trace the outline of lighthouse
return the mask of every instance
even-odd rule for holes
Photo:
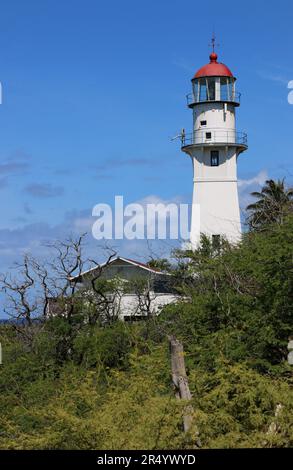
[[[218,61],[218,57],[214,50],[214,37],[212,41],[213,50],[209,57],[210,62],[199,69],[192,79],[192,92],[187,95],[187,104],[193,114],[193,127],[191,133],[181,132],[182,150],[191,157],[193,169],[193,192],[190,239],[191,247],[196,248],[199,243],[201,234],[208,235],[215,243],[222,235],[232,243],[237,243],[241,235],[240,215],[237,185],[237,161],[239,154],[247,149],[247,134],[236,131],[236,109],[240,104],[240,94],[236,90],[235,84],[236,79],[228,67]]]

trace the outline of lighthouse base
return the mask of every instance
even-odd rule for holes
[[[198,180],[194,181],[193,202],[190,239],[191,245],[195,249],[199,246],[200,240],[200,235],[204,234],[210,237],[217,236],[225,237],[231,243],[235,244],[239,242],[241,238],[241,230],[240,215],[238,197],[237,181],[220,181]]]

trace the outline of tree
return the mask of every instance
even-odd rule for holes
[[[33,349],[39,341],[41,331],[50,329],[52,341],[51,347],[61,362],[71,355],[73,340],[84,322],[94,325],[99,321],[109,321],[116,313],[113,308],[118,303],[113,301],[114,293],[114,284],[101,279],[103,269],[104,269],[116,253],[105,246],[109,258],[101,267],[97,262],[85,257],[84,242],[86,234],[74,238],[70,237],[63,241],[57,241],[47,245],[49,253],[48,260],[37,260],[29,254],[25,254],[22,261],[16,263],[10,273],[0,275],[0,291],[4,294],[5,300],[4,312],[13,319],[12,326],[28,349]],[[81,275],[86,268],[94,265],[95,269],[90,271],[90,285],[83,289],[80,283]]]
[[[188,259],[183,263],[183,257],[176,276],[178,284],[178,290],[184,294],[182,301],[167,306],[158,320],[168,329],[168,334],[173,334],[182,341],[186,350],[197,357],[198,361],[213,370],[215,358],[222,354],[230,360],[240,361],[246,360],[262,370],[273,369],[286,359],[288,338],[292,333],[292,288],[293,284],[292,253],[293,215],[285,216],[283,224],[272,224],[267,231],[247,233],[243,238],[242,243],[235,247],[226,246],[220,253],[208,255],[202,247],[192,253],[187,253]],[[182,257],[187,255],[182,252]]]
[[[147,265],[151,268],[167,272],[171,270],[172,268],[172,266],[169,260],[165,258],[151,258],[147,263]]]
[[[251,195],[259,200],[247,206],[247,210],[249,211],[248,222],[250,229],[255,231],[264,230],[269,224],[274,223],[282,224],[285,216],[288,212],[292,212],[293,188],[286,188],[284,179],[282,180],[267,180],[265,184],[260,192],[252,192]]]

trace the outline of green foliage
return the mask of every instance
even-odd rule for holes
[[[73,345],[74,351],[74,359],[79,363],[86,365],[86,367],[93,366],[100,362],[105,367],[121,367],[127,365],[127,357],[131,348],[131,339],[127,325],[122,322],[118,321],[117,322],[107,327],[103,328],[97,326],[93,328],[85,326],[76,337]]]
[[[261,192],[253,192],[252,196],[258,199],[256,202],[248,205],[247,209],[249,212],[248,222],[250,229],[258,231],[267,230],[272,223],[282,224],[284,220],[284,217],[290,213],[292,214],[293,202],[293,188],[285,188],[285,179],[276,181],[272,180],[267,180]]]
[[[195,354],[197,360],[213,367],[213,358],[220,353],[232,360],[246,360],[263,370],[273,371],[275,365],[278,370],[287,356],[288,337],[292,334],[292,321],[293,275],[292,266],[293,216],[286,219],[282,225],[276,225],[268,232],[247,234],[242,243],[237,247],[223,246],[220,252],[215,253],[205,247],[193,253],[187,253],[188,261],[179,268],[177,275],[179,279],[182,270],[184,281],[180,287],[187,299],[183,302],[168,306],[159,321],[169,331],[181,336],[187,349]]]
[[[193,397],[194,406],[197,410],[196,418],[201,434],[202,442],[212,448],[235,447],[289,447],[293,445],[292,422],[293,401],[292,388],[292,382],[273,380],[269,377],[265,377],[243,364],[232,365],[221,360],[214,374],[208,374],[203,370],[200,375],[194,371],[190,374],[190,381],[193,388]],[[274,433],[269,432],[270,427],[274,422],[278,432]],[[282,407],[280,414],[275,418],[276,409],[281,402]]]
[[[292,260],[293,216],[285,216],[281,223],[275,223],[265,230],[247,233],[239,246],[233,247],[223,238],[216,247],[204,236],[200,248],[194,252],[177,252],[178,263],[172,277],[178,291],[183,294],[182,301],[167,306],[158,318],[151,317],[144,322],[129,324],[117,321],[105,323],[89,320],[95,317],[94,305],[77,298],[70,318],[59,316],[33,326],[0,325],[0,339],[3,349],[3,364],[0,370],[0,449],[181,449],[195,447],[195,428],[184,434],[182,425],[185,404],[177,401],[171,383],[171,371],[167,337],[171,333],[183,342],[194,413],[194,424],[198,430],[203,448],[258,447],[289,447],[293,445],[293,420],[292,367],[286,362],[288,337],[293,333],[292,310]],[[105,293],[109,284],[99,283],[99,291]]]
[[[191,448],[194,444],[194,435],[182,433],[183,405],[175,399],[170,383],[168,348],[165,342],[157,345],[149,341],[148,351],[142,352],[138,338],[138,344],[133,349],[126,368],[109,368],[105,385],[105,372],[101,363],[87,368],[67,361],[55,374],[52,370],[37,369],[37,361],[25,362],[26,371],[18,383],[17,379],[24,362],[12,365],[8,362],[1,375],[1,425],[0,448],[19,449],[158,449]],[[284,380],[263,375],[243,363],[233,364],[218,356],[214,371],[209,371],[204,367],[195,365],[192,356],[187,356],[190,387],[193,395],[194,419],[200,434],[203,447],[270,447],[275,446],[288,447],[293,444],[292,427],[293,406],[292,379]],[[278,432],[269,434],[270,424],[276,424]],[[275,418],[277,406],[282,403],[281,413]],[[10,377],[9,390],[5,387],[7,377]]]
[[[167,272],[172,270],[172,266],[169,260],[165,258],[160,258],[162,259],[152,259],[147,263],[150,268],[156,269]]]
[[[154,349],[153,354],[142,356],[135,351],[130,358],[132,368],[127,373],[113,369],[108,376],[108,385],[106,389],[99,386],[99,369],[87,370],[70,363],[62,367],[57,378],[53,381],[48,378],[42,382],[42,386],[36,382],[33,386],[26,382],[20,392],[20,396],[10,407],[9,413],[2,417],[1,428],[1,448],[20,449],[86,449],[171,448],[183,446],[188,442],[181,429],[182,409],[174,397],[168,383],[161,380],[161,370],[166,369],[166,359],[165,348]],[[46,389],[46,406],[38,395]],[[24,402],[29,392],[31,398],[29,403]]]

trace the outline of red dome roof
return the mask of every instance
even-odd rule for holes
[[[224,64],[217,62],[218,55],[214,52],[210,54],[210,63],[205,65],[198,70],[194,76],[193,79],[201,77],[212,76],[218,76],[233,77],[233,75],[229,68]]]

